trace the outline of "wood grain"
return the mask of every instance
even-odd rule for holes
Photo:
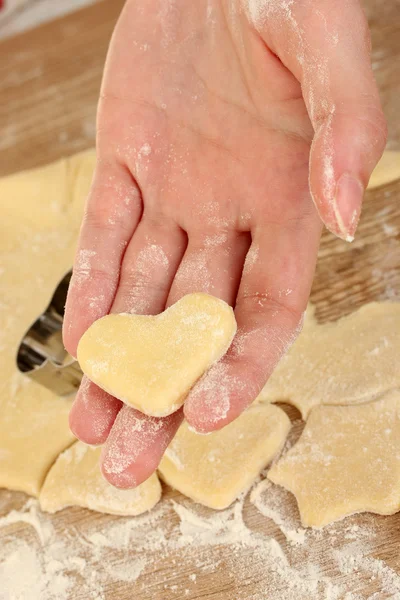
[[[0,93],[2,100],[0,107],[0,175],[45,164],[56,159],[93,146],[95,142],[95,116],[103,66],[110,37],[114,26],[124,2],[120,0],[102,2],[0,43],[0,56],[7,59],[0,61]]]
[[[57,0],[57,3],[52,0],[7,0],[0,3],[2,9],[0,13],[0,39],[7,38],[33,27],[37,26],[41,23],[46,22],[74,11],[98,0]]]
[[[119,0],[107,0],[0,44],[0,175],[44,164],[94,145],[95,136],[95,113],[103,64],[110,35],[123,3]],[[372,300],[400,300],[400,181],[368,193],[356,241],[350,246],[327,233],[323,235],[311,300],[316,303],[318,317],[323,321],[337,318]],[[254,599],[270,600],[269,595],[256,595],[256,590],[268,588],[270,575],[261,562],[256,574],[245,574],[240,566],[246,563],[249,550],[244,548],[233,563],[226,550],[214,546],[202,554],[209,570],[197,569],[197,584],[190,583],[189,576],[196,568],[192,559],[180,551],[168,556],[148,553],[149,563],[144,576],[136,583],[110,584],[105,593],[106,600],[171,600],[176,598],[225,600]],[[366,514],[352,517],[316,537],[313,552],[320,556],[319,567],[322,574],[363,598],[383,599],[400,597],[383,591],[378,580],[342,575],[327,554],[327,548],[345,537],[346,528],[354,524],[369,527],[371,556],[383,560],[400,575],[400,514],[384,518]],[[400,89],[400,4],[398,0],[367,0],[365,6],[372,30],[374,67],[389,125],[391,147],[400,147],[400,122],[398,118]],[[117,519],[80,509],[68,509],[51,519],[58,532],[76,530],[83,536],[94,530],[102,530]],[[307,549],[295,553],[273,521],[264,517],[246,500],[244,511],[245,521],[252,530],[275,536],[295,567],[301,568],[311,560]],[[22,494],[0,491],[0,513],[5,514],[11,509],[20,507],[26,498]],[[33,532],[24,524],[16,524],[4,530],[0,529],[0,541],[12,533],[31,541]],[[165,488],[164,503],[173,498],[182,501],[181,495]],[[164,520],[177,525],[178,517],[169,507]],[[288,511],[297,516],[294,499],[288,496]],[[77,600],[88,600],[78,588],[72,597]],[[291,598],[283,588],[272,597]],[[218,561],[222,561],[216,569],[212,567]],[[118,560],[110,555],[110,561]]]

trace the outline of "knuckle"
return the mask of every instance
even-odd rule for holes
[[[291,326],[295,328],[299,327],[302,324],[304,309],[300,304],[295,301],[290,303],[286,301],[287,296],[283,296],[279,293],[274,295],[263,292],[255,292],[257,293],[248,294],[241,297],[240,302],[245,310],[247,311],[259,313],[270,313],[275,316],[279,316]]]
[[[101,231],[111,231],[115,225],[115,221],[112,217],[112,213],[109,206],[103,206],[97,203],[96,204],[90,203],[86,208],[83,221],[86,226],[91,229]]]
[[[156,284],[151,284],[148,280],[144,280],[136,279],[132,278],[130,281],[128,280],[121,283],[120,285],[122,292],[126,292],[131,295],[135,295],[138,297],[159,294],[169,291],[168,290],[167,286],[163,286]]]
[[[73,278],[72,283],[74,288],[82,289],[84,284],[91,287],[100,285],[106,290],[115,285],[115,277],[105,269],[97,267],[91,266],[88,268],[84,268],[77,265],[73,270]]]
[[[387,121],[381,108],[379,106],[375,119],[375,130],[377,135],[377,139],[380,147],[384,147],[387,143],[388,131]]]
[[[131,301],[135,299],[139,300],[144,298],[149,299],[164,296],[168,293],[169,289],[167,285],[162,285],[158,282],[152,281],[151,277],[139,272],[134,273],[130,272],[131,273],[122,275],[119,285],[119,293],[123,298],[127,298]]]
[[[374,103],[367,107],[364,114],[360,117],[361,125],[365,129],[369,144],[380,151],[383,150],[386,144],[387,140],[388,131],[386,119],[380,106]]]

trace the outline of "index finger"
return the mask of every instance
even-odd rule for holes
[[[85,213],[81,229],[65,310],[63,329],[64,344],[69,353],[75,357],[78,343],[84,332],[94,321],[108,313],[111,307],[118,284],[121,264],[125,249],[135,230],[141,217],[142,203],[140,192],[128,169],[122,165],[115,163],[111,164],[98,161],[86,206]]]

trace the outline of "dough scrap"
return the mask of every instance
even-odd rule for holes
[[[188,294],[157,317],[131,314],[108,315],[94,322],[81,338],[78,347],[78,359],[82,369],[89,378],[103,389],[124,402],[151,416],[162,417],[170,414],[181,407],[189,390],[202,374],[227,351],[236,332],[236,322],[232,308],[221,300],[203,293]]]
[[[321,527],[353,513],[366,511],[386,515],[392,514],[400,510],[400,392],[396,390],[388,393],[381,399],[370,403],[356,406],[316,406],[312,411],[298,443],[269,470],[268,479],[292,492],[297,500],[303,526]]]
[[[373,189],[392,182],[400,178],[400,152],[396,151],[385,151],[381,159],[372,174],[368,185],[368,189]]]
[[[0,486],[37,496],[47,472],[59,454],[73,442],[74,438],[68,427],[68,414],[72,400],[59,397],[19,373],[15,362],[18,346],[27,329],[46,307],[60,279],[71,266],[83,211],[84,200],[90,185],[95,159],[94,151],[89,151],[41,168],[16,174],[0,179],[0,192],[2,212],[0,223],[0,480]]]
[[[214,509],[225,509],[244,491],[250,486],[262,470],[282,448],[290,428],[290,420],[280,408],[270,405],[257,404],[252,406],[237,419],[222,429],[206,436],[192,432],[185,421],[168,448],[159,466],[159,474],[165,482],[195,501]]]
[[[87,446],[81,442],[77,442],[60,455],[48,474],[45,481],[39,497],[40,505],[43,511],[54,513],[69,506],[79,506],[100,512],[118,515],[135,516],[152,509],[157,504],[161,497],[161,486],[156,474],[154,474],[137,488],[129,490],[120,490],[107,483],[101,474],[99,464],[101,448]]]
[[[400,372],[397,363],[400,352],[400,303],[377,303],[373,302],[364,306],[357,311],[335,322],[321,325],[310,319],[295,343],[278,365],[257,400],[264,402],[284,401],[297,407],[305,419],[313,407],[319,404],[347,404],[362,403],[400,386]]]

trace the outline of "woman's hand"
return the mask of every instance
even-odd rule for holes
[[[184,416],[199,433],[219,429],[234,419],[255,399],[276,365],[299,333],[312,281],[323,222],[335,235],[351,241],[357,226],[364,190],[385,145],[386,128],[370,66],[368,29],[358,0],[295,1],[291,0],[188,0],[128,0],[113,36],[107,60],[98,113],[97,164],[84,218],[65,315],[64,338],[68,351],[75,356],[78,340],[93,321],[110,312],[159,313],[188,292],[203,291],[219,297],[234,306],[239,331],[229,352],[190,392],[183,410],[165,419],[150,418],[120,403],[84,378],[71,413],[71,428],[86,443],[105,444],[101,467],[106,478],[117,487],[134,487],[148,477],[155,468]]]

